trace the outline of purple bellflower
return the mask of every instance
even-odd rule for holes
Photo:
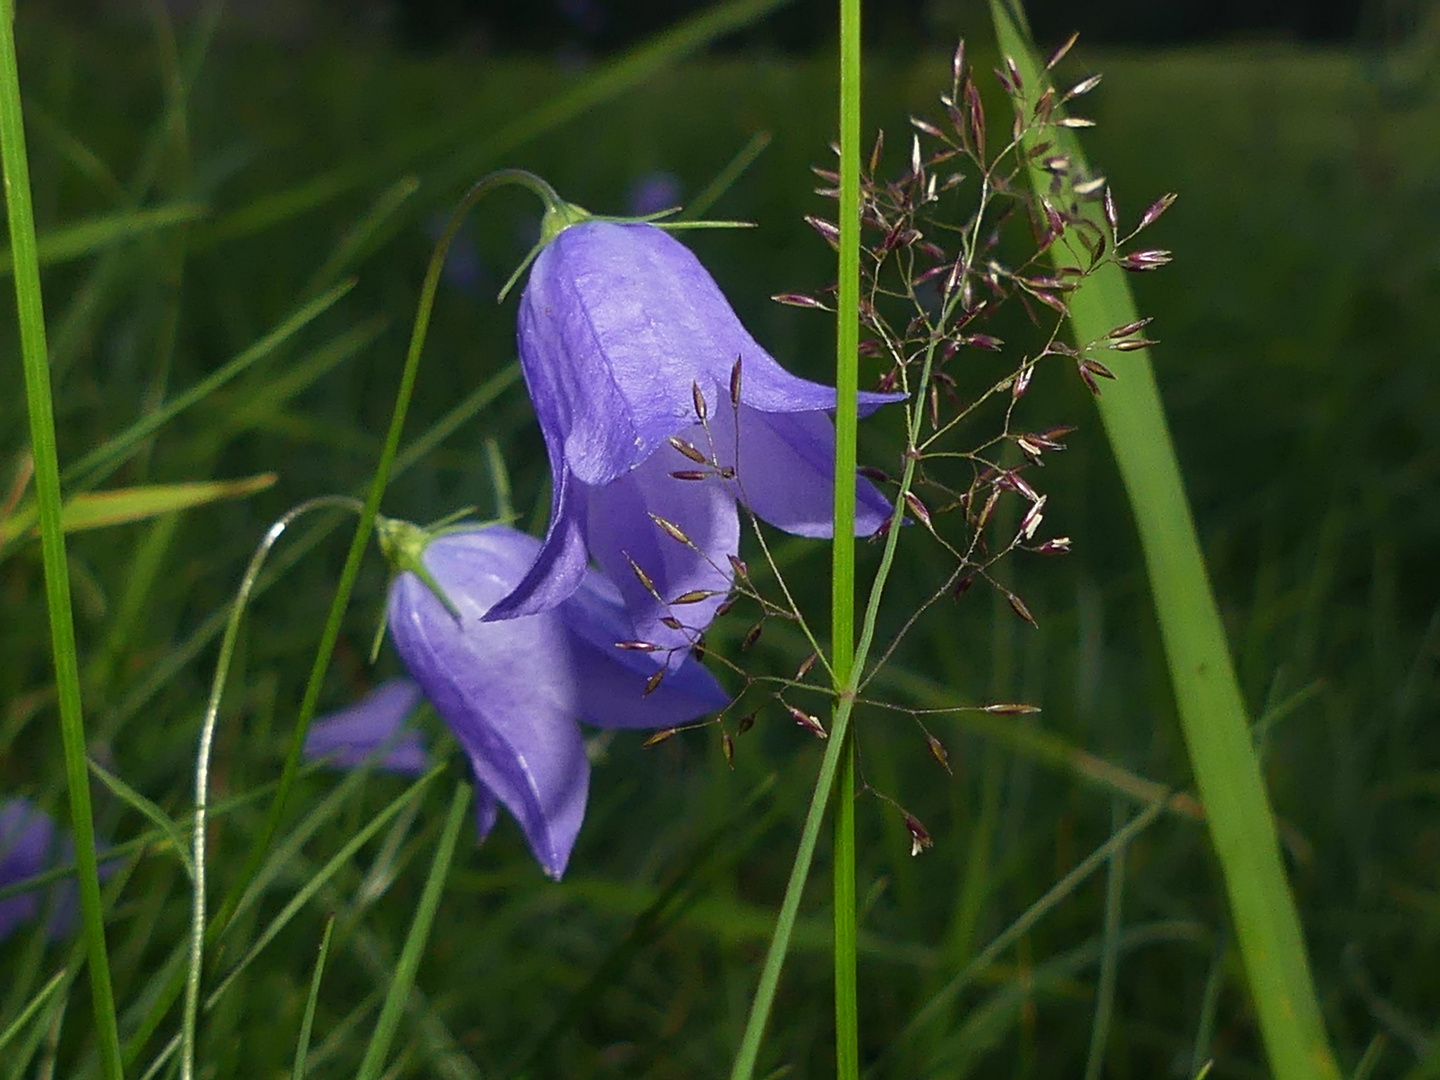
[[[549,611],[496,623],[484,621],[492,606],[516,587],[535,560],[541,542],[505,525],[451,528],[433,534],[406,523],[381,518],[377,528],[382,548],[397,571],[389,592],[388,629],[403,664],[465,751],[475,774],[477,829],[482,839],[493,829],[500,804],[515,817],[544,872],[557,880],[563,875],[582,821],[588,793],[589,766],[578,720],[602,728],[654,729],[674,726],[723,708],[730,700],[712,675],[690,656],[666,669],[656,655],[617,646],[634,640],[635,630],[612,583],[588,569],[572,594]],[[392,736],[409,707],[397,690],[380,701],[356,727],[385,730]]]
[[[0,802],[0,890],[9,887],[74,861],[74,841],[45,813],[27,799],[17,797]],[[38,886],[0,900],[0,941],[4,940],[22,925],[39,918],[43,905],[50,904],[50,918],[45,932],[52,941],[67,937],[74,928],[78,913],[78,889],[74,879],[65,879],[51,886]],[[99,871],[102,880],[118,869],[118,860],[100,862]]]
[[[490,621],[529,615],[555,606],[579,588],[591,557],[620,589],[641,640],[669,649],[684,649],[709,622],[731,588],[740,532],[737,501],[770,524],[798,536],[827,537],[832,530],[835,389],[788,374],[747,332],[712,278],[688,248],[654,225],[596,220],[578,208],[558,202],[547,209],[540,250],[519,305],[518,344],[522,368],[545,442],[553,476],[551,515],[543,546],[522,581],[489,610]],[[856,534],[871,535],[889,518],[892,506],[870,482],[857,477]],[[861,415],[904,395],[860,393]]]
[[[405,726],[405,722],[422,701],[423,695],[419,686],[410,679],[397,678],[386,681],[353,705],[313,722],[307,733],[303,754],[309,760],[321,760],[337,768],[354,769],[371,762],[378,770],[416,777],[428,770],[430,764],[423,738],[415,729]]]

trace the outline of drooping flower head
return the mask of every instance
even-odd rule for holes
[[[739,544],[738,501],[775,527],[801,536],[828,537],[832,526],[835,389],[790,375],[747,333],[711,276],[685,246],[655,225],[594,220],[577,208],[561,204],[547,209],[543,248],[534,263],[519,306],[518,339],[522,369],[541,427],[553,475],[551,518],[542,549],[521,583],[491,609],[489,619],[505,619],[551,608],[576,590],[592,557],[620,588],[642,639],[670,647],[683,646],[709,621],[732,584],[731,559]],[[856,533],[869,536],[887,520],[892,508],[876,488],[857,477]],[[862,415],[904,395],[860,394]]]
[[[666,728],[723,708],[730,700],[713,676],[691,657],[665,668],[655,655],[617,647],[635,641],[635,630],[614,587],[598,573],[586,570],[572,594],[546,612],[499,622],[484,621],[493,604],[514,589],[536,558],[540,542],[505,525],[447,530],[434,534],[407,523],[381,519],[378,528],[382,547],[398,570],[389,593],[388,629],[405,668],[458,740],[476,775],[477,825],[481,838],[490,833],[500,804],[515,817],[542,869],[556,880],[563,874],[582,821],[588,793],[589,767],[578,721],[604,728]],[[393,733],[410,706],[398,691],[365,718],[365,725]]]

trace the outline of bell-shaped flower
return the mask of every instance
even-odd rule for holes
[[[381,684],[352,706],[313,721],[307,733],[303,752],[306,760],[321,761],[338,768],[353,769],[372,763],[378,770],[417,777],[429,768],[429,759],[421,733],[405,723],[422,701],[423,695],[418,685],[410,679],[395,678]]]
[[[686,646],[709,621],[731,587],[740,534],[737,501],[771,525],[800,536],[826,537],[832,530],[835,389],[788,374],[747,332],[712,278],[689,249],[655,225],[598,220],[563,204],[548,209],[542,234],[550,239],[535,259],[519,306],[518,343],[522,368],[544,437],[553,477],[551,515],[543,546],[522,581],[490,609],[491,621],[535,613],[557,605],[581,585],[592,557],[621,590],[641,640],[671,648]],[[892,506],[870,482],[857,477],[856,534],[869,536],[888,519]],[[904,395],[860,394],[862,415]]]
[[[582,821],[588,795],[589,765],[578,721],[604,728],[666,729],[723,708],[730,700],[713,676],[691,656],[667,667],[656,654],[635,649],[635,630],[613,585],[590,569],[570,596],[546,612],[499,622],[484,621],[493,604],[514,590],[536,558],[540,541],[505,525],[447,530],[432,534],[413,525],[382,519],[378,527],[381,545],[397,570],[389,592],[388,629],[403,664],[465,751],[477,781],[477,825],[482,839],[494,825],[498,803],[514,815],[543,870],[556,880],[563,874]],[[394,733],[398,710],[392,700],[386,715]]]

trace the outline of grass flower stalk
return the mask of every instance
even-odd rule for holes
[[[836,383],[837,387],[834,516],[832,551],[832,673],[840,709],[854,692],[855,486],[853,482],[857,461],[861,193],[860,186],[861,52],[861,0],[840,0],[840,169]],[[834,789],[833,840],[833,939],[836,1075],[843,1080],[859,1076],[855,821],[856,767],[853,735],[846,731],[841,738],[839,770]]]

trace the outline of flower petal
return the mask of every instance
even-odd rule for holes
[[[0,888],[15,884],[40,874],[47,868],[55,838],[56,829],[52,820],[27,799],[15,798],[0,804]],[[0,901],[0,941],[4,940],[21,925],[38,917],[42,893],[38,889],[20,893]]]
[[[588,567],[585,534],[585,487],[562,465],[555,474],[550,522],[543,542],[538,548],[531,564],[514,579],[518,583],[490,607],[484,617],[488,623],[532,615],[555,607],[571,595],[583,580]]]
[[[649,457],[673,434],[696,421],[692,388],[697,385],[712,408],[728,396],[730,375],[737,358],[742,364],[742,401],[767,413],[834,410],[835,389],[788,374],[747,332],[716,283],[691,251],[663,230],[647,224],[588,221],[564,229],[537,257],[521,300],[518,334],[522,365],[542,429],[561,447],[565,464],[585,483],[596,486],[614,480]],[[905,395],[860,394],[861,414]]]
[[[734,464],[741,498],[759,518],[791,534],[809,537],[831,537],[833,530],[834,452],[835,436],[831,418],[820,412],[781,414],[763,412],[741,403],[737,425],[730,411],[710,424],[717,454],[722,464]],[[867,479],[856,477],[855,535],[870,536],[889,518],[892,504]]]
[[[679,467],[693,464],[667,446],[623,477],[589,491],[587,533],[591,553],[621,593],[638,639],[669,649],[686,649],[710,622],[732,586],[729,557],[739,552],[739,523],[732,490],[717,476],[701,480],[679,480],[669,475]],[[653,514],[679,530],[690,543],[682,542],[655,522]],[[704,431],[698,425],[683,432],[681,438],[704,440]],[[667,627],[661,619],[678,619],[684,628]],[[693,602],[673,603],[689,594],[703,596]],[[650,580],[654,593],[639,577],[636,567]]]
[[[472,555],[479,545],[469,542],[496,530],[437,537],[424,553],[425,566],[462,614],[458,623],[417,575],[404,572],[392,584],[389,614],[391,636],[405,664],[465,750],[480,784],[513,814],[546,874],[558,878],[563,872],[583,817],[588,785],[588,765],[577,723],[579,693],[563,624],[552,616],[535,616],[498,623],[479,621],[491,595],[506,583]]]
[[[361,767],[372,759],[376,768],[404,775],[421,775],[429,766],[423,738],[417,730],[406,728],[405,721],[422,701],[422,691],[411,679],[397,678],[384,682],[355,704],[312,723],[306,739],[303,753],[307,760],[327,759],[329,765],[347,769]]]

